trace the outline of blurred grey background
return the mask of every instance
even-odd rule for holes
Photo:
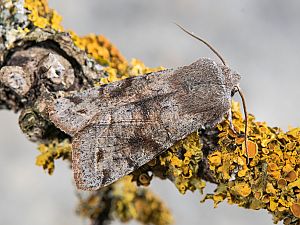
[[[224,1],[210,0],[110,0],[50,0],[50,5],[62,15],[65,28],[73,29],[80,35],[91,33],[103,34],[111,40],[128,59],[135,57],[142,60],[149,66],[175,67],[191,63],[200,57],[216,58],[207,48],[178,29],[172,22],[177,22],[206,39],[216,47],[231,66],[243,75],[241,86],[246,96],[248,111],[256,115],[257,120],[266,121],[271,125],[286,129],[288,125],[299,126],[300,89],[299,85],[300,37],[300,1],[294,0],[228,0]],[[17,115],[7,111],[0,111],[0,175],[1,179],[0,184],[0,224],[45,225],[80,225],[89,223],[74,215],[76,201],[71,171],[65,163],[58,161],[56,170],[53,176],[49,176],[40,168],[34,165],[37,152],[36,145],[29,142],[21,133],[17,124]],[[186,224],[241,225],[261,225],[272,224],[271,216],[265,211],[254,211],[241,209],[224,203],[214,210],[211,202],[200,204],[202,197],[197,193],[179,194],[173,185],[166,181],[155,180],[150,186],[170,207],[178,225]],[[210,184],[207,191],[214,189]]]

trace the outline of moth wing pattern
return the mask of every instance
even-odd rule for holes
[[[97,114],[99,110],[97,105],[99,100],[99,92],[95,91],[95,89],[89,89],[82,92],[77,92],[72,95],[66,97],[60,98],[47,102],[47,109],[49,116],[50,120],[59,128],[66,133],[72,136],[80,130],[87,126],[92,118]],[[104,101],[102,105],[104,106]]]
[[[146,124],[139,121],[129,121],[131,122],[120,124],[93,124],[87,127],[83,130],[75,135],[72,145],[73,149],[72,165],[77,188],[85,190],[96,190],[111,183],[128,174],[151,160],[165,149],[171,145],[167,135],[163,129],[159,128],[159,124],[155,122]],[[153,127],[158,128],[154,135],[157,137],[149,138],[149,128],[153,133]],[[140,128],[134,129],[134,125]]]
[[[167,121],[172,122],[177,114],[166,114],[164,119],[161,115],[163,111],[161,107],[170,107],[176,111],[174,105],[169,105],[173,95],[166,87],[159,95],[156,91],[160,89],[153,89],[149,92],[147,97],[136,96],[137,99],[133,98],[130,102],[127,102],[129,98],[125,102],[116,104],[115,107],[103,108],[93,119],[88,126],[76,133],[72,141],[72,165],[77,188],[85,190],[95,190],[101,187],[108,185],[138,168],[151,160],[174,143],[171,135],[166,127]],[[118,95],[118,99],[123,98]]]
[[[73,137],[72,144],[72,165],[77,188],[85,190],[95,190],[107,185],[128,174],[146,163],[184,137],[203,126],[212,126],[221,121],[230,108],[231,96],[231,89],[226,86],[226,78],[217,63],[209,59],[203,58],[187,66],[182,67],[175,70],[167,70],[127,79],[98,88],[92,88],[65,98],[57,99],[50,107],[49,113],[55,125]]]
[[[152,95],[154,90],[162,88],[163,85],[162,78],[160,84],[158,84],[155,79],[146,80],[144,76],[130,78],[98,87],[90,88],[81,92],[75,92],[65,97],[61,97],[56,99],[52,98],[48,99],[45,110],[49,115],[49,119],[59,128],[66,133],[72,136],[89,124],[93,117],[95,117],[100,112],[106,113],[106,109],[111,108],[134,101],[137,101],[137,98],[141,96],[141,93],[148,93],[148,95]],[[172,70],[164,70],[156,73],[155,78],[161,74],[167,74]],[[153,85],[149,88],[149,83]],[[154,85],[158,85],[159,86],[154,87]],[[145,94],[144,98],[148,96]],[[157,92],[156,94],[161,94]]]

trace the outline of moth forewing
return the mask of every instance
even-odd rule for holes
[[[222,120],[224,116],[230,109],[232,85],[237,85],[238,79],[228,83],[231,76],[213,60],[203,58],[187,66],[174,70],[167,70],[149,74],[139,77],[130,78],[98,88],[94,88],[59,99],[49,106],[50,120],[57,126],[72,136],[73,155],[72,164],[75,180],[78,188],[85,190],[95,190],[108,185],[138,168],[151,160],[178,141],[194,131],[204,126],[213,126]],[[65,105],[61,106],[62,101]]]

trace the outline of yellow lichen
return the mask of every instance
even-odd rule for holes
[[[38,148],[39,152],[40,150],[40,154],[36,159],[36,165],[41,166],[42,166],[44,170],[48,170],[47,171],[50,175],[53,174],[55,167],[54,161],[57,159],[62,158],[63,160],[66,159],[71,159],[71,150],[72,150],[70,142],[67,140],[62,141],[54,140],[53,141],[47,144],[40,144]]]
[[[147,73],[159,71],[165,69],[162,67],[150,68],[145,66],[142,62],[136,59],[132,59],[130,63],[129,64],[125,61],[124,60],[121,64],[120,62],[116,68],[112,65],[110,65],[110,67],[105,68],[106,73],[107,71],[107,75],[105,78],[101,78],[99,85],[117,81],[130,77],[142,75]]]
[[[102,35],[91,34],[81,37],[77,36],[73,31],[69,31],[73,40],[75,45],[81,49],[87,52],[88,55],[94,59],[100,64],[108,67],[108,69],[113,69],[116,71],[111,73],[114,75],[116,77],[117,72],[121,79],[127,71],[128,67],[128,63],[115,46]],[[109,78],[106,80],[102,80],[100,84],[116,81],[115,79]],[[108,71],[109,76],[112,74]]]
[[[24,6],[28,11],[29,9],[28,19],[32,22],[34,26],[41,28],[51,28],[54,30],[58,31],[62,31],[64,29],[61,25],[61,21],[62,19],[60,15],[54,10],[49,8],[48,5],[48,1],[46,0],[25,0],[24,2]]]
[[[174,182],[178,190],[183,194],[188,190],[192,191],[199,190],[201,193],[205,186],[205,182],[198,178],[199,166],[198,168],[199,163],[202,159],[203,155],[202,150],[202,146],[200,142],[198,133],[196,132],[191,134],[184,139],[178,142],[173,146],[166,152],[162,154],[159,158],[160,165],[164,166],[167,174],[174,179]]]
[[[131,220],[136,220],[143,224],[164,225],[169,225],[173,223],[173,219],[170,212],[162,202],[152,193],[148,189],[136,187],[136,185],[131,182],[131,176],[127,176],[107,187],[102,188],[94,192],[86,198],[80,195],[80,203],[77,211],[81,216],[91,218],[96,224],[104,224],[112,219],[117,219],[123,222],[127,222]]]
[[[230,123],[226,120],[217,126],[219,133],[219,141],[220,149],[212,153],[208,157],[210,167],[218,181],[222,187],[222,195],[228,202],[255,209],[265,208],[272,212],[275,222],[289,217],[298,215],[298,209],[299,205],[292,202],[297,202],[300,189],[300,179],[298,175],[299,171],[300,159],[299,155],[300,151],[300,128],[290,128],[289,132],[284,132],[278,128],[269,127],[265,122],[256,122],[253,116],[249,114],[249,122],[248,145],[250,164],[246,164],[246,158],[243,133],[244,127],[244,122],[238,104],[234,102],[232,103],[233,121],[234,127],[238,133],[232,136]],[[206,198],[214,200],[217,205],[220,201],[220,193],[216,191],[213,195]]]
[[[208,159],[210,163],[210,169],[214,170],[213,169],[217,166],[220,166],[222,162],[221,161],[222,157],[221,159],[221,152],[215,152],[211,154],[210,154],[208,158]]]
[[[114,195],[113,205],[115,217],[119,219],[123,222],[126,222],[132,219],[142,222],[143,224],[166,225],[173,223],[173,220],[168,209],[165,206],[158,198],[146,189],[142,188],[137,188],[135,184],[131,182],[131,177],[125,177],[114,185],[112,194]]]
[[[250,186],[246,183],[242,182],[243,183],[236,183],[231,189],[232,193],[235,193],[240,196],[245,197],[249,196],[251,192],[251,190]]]

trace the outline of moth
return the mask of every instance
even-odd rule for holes
[[[88,190],[95,190],[110,184],[140,167],[148,162],[180,140],[201,127],[212,127],[223,120],[225,114],[229,113],[231,108],[231,97],[237,90],[241,76],[224,64],[219,63],[207,58],[201,58],[192,64],[175,69],[169,69],[123,80],[98,87],[94,87],[81,92],[77,92],[73,94],[48,101],[47,110],[50,120],[60,129],[72,137],[72,167],[76,184],[79,189]]]

